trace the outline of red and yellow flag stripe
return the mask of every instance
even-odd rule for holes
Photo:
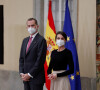
[[[52,50],[59,48],[56,46],[55,38],[56,32],[53,19],[51,7],[52,1],[50,0],[49,3],[49,5],[48,16],[46,29],[45,38],[47,42],[47,52],[45,66],[44,64],[45,72],[46,82],[46,86],[47,90],[50,90],[50,81],[47,77],[47,71],[50,61],[50,57]]]

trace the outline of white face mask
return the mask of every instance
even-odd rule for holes
[[[61,40],[56,40],[56,43],[59,47],[65,45],[65,41],[60,39]]]
[[[28,27],[28,31],[31,35],[32,34],[36,32],[36,29],[31,27],[29,29]]]

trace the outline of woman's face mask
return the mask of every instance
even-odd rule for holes
[[[55,41],[57,42],[56,43],[59,47],[65,45],[65,41],[60,39]]]

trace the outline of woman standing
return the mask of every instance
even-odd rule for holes
[[[56,35],[55,39],[56,41],[57,46],[58,44],[58,48],[57,50],[53,50],[51,54],[51,59],[49,67],[47,72],[48,74],[48,78],[52,80],[51,81],[50,90],[71,90],[70,84],[69,82],[68,75],[72,74],[73,72],[74,74],[74,65],[71,51],[65,48],[65,42],[67,41],[67,37],[65,33],[61,31],[59,31]],[[67,69],[67,66],[69,66],[69,69]],[[53,69],[53,73],[52,71]]]

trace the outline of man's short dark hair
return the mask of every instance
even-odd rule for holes
[[[34,18],[30,18],[26,21],[30,21],[34,20],[36,25],[38,25],[38,23],[36,19]]]

